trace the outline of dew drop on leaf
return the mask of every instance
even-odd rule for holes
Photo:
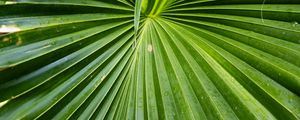
[[[299,22],[295,21],[293,23],[292,21],[292,26],[295,27],[299,24],[297,23]]]
[[[149,44],[147,50],[148,48],[148,52],[152,52],[153,50],[153,48],[151,44]]]

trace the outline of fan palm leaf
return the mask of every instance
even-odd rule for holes
[[[295,120],[300,118],[300,24],[300,1],[291,0],[128,0],[1,0],[0,6],[0,119],[196,119],[288,119]]]

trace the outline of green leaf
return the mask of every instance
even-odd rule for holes
[[[126,0],[0,0],[0,119],[139,119],[179,119],[197,120],[202,119],[269,119],[300,120],[300,1],[290,0]]]

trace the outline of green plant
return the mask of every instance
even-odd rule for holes
[[[0,58],[0,119],[137,119],[250,119],[300,119],[300,24],[300,2],[293,0],[136,0],[28,0],[6,1],[1,0],[0,9]]]

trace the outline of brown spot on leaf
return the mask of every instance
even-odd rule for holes
[[[21,45],[23,42],[20,37],[19,39],[18,37],[18,39],[16,43],[17,46]]]
[[[9,42],[10,40],[10,39],[6,37],[2,39],[2,42]]]

